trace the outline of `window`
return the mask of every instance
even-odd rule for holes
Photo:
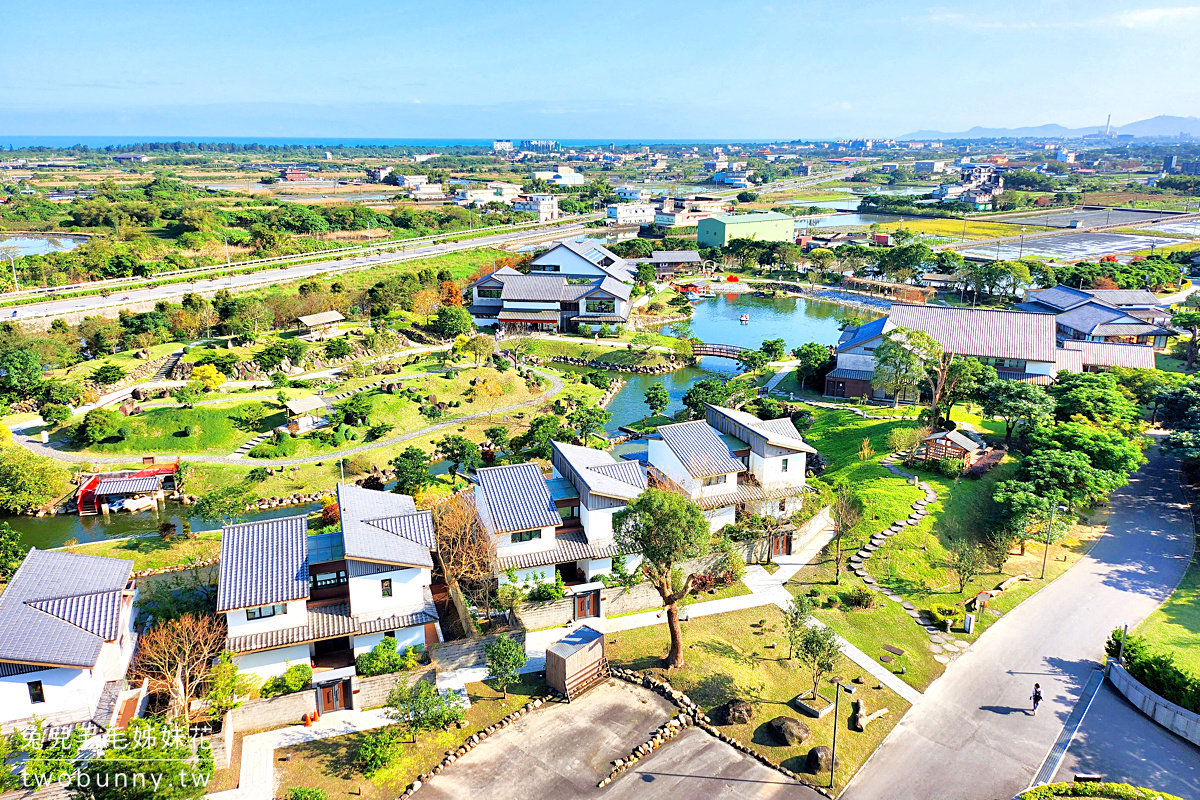
[[[246,617],[248,621],[272,617],[276,615],[283,615],[287,613],[287,604],[276,604],[272,605],[246,609]]]
[[[586,311],[589,313],[615,313],[615,300],[589,300],[586,301]]]
[[[310,576],[310,587],[316,589],[335,587],[347,583],[347,572],[344,570],[339,570],[335,572],[317,573]]]
[[[395,638],[396,631],[385,631],[383,635],[385,639],[386,638],[396,639]]]
[[[788,460],[789,459],[785,458],[781,460],[781,467],[780,471],[784,473],[788,471]]]
[[[579,516],[579,510],[578,506],[572,506],[570,507],[561,507],[557,509],[560,516],[563,520],[572,519]]]
[[[536,529],[534,530],[515,532],[510,535],[510,539],[511,543],[521,543],[535,540],[541,538],[541,529]]]
[[[32,681],[27,683],[31,703],[36,704],[45,702],[43,686],[42,681]]]
[[[501,299],[502,289],[481,288],[477,290],[479,298],[484,298]]]
[[[703,479],[703,486],[709,486],[722,484],[726,483],[727,475],[719,475],[710,477]]]
[[[381,582],[381,591],[383,597],[392,597],[392,579],[383,579]]]

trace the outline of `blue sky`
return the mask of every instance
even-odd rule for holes
[[[193,3],[96,0],[48,2],[2,1],[0,19],[8,32],[0,46],[0,135],[288,136],[526,138],[757,139],[900,135],[918,129],[963,130],[971,126],[1100,125],[1111,111],[1116,125],[1160,114],[1200,115],[1195,76],[1200,73],[1200,4],[1051,0],[934,5],[904,2],[644,2],[359,0],[353,3],[203,0]]]

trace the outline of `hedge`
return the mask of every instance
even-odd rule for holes
[[[1076,782],[1049,784],[1036,787],[1020,795],[1021,800],[1046,800],[1053,797],[1112,798],[1116,800],[1182,800],[1179,797],[1162,792],[1122,783],[1104,783]]]

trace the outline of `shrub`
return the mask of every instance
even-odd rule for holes
[[[260,483],[266,481],[270,476],[268,470],[263,467],[257,467],[250,470],[246,477],[246,481],[254,483]]]
[[[873,592],[865,588],[856,588],[839,593],[842,602],[847,608],[862,609],[869,609],[874,607],[876,600]]]
[[[529,591],[529,599],[537,601],[547,601],[563,599],[566,595],[566,586],[561,574],[556,571],[554,577],[554,582],[546,583],[544,573],[537,573],[534,585]]]
[[[938,460],[937,465],[937,471],[944,476],[951,478],[957,478],[962,476],[965,471],[965,462],[959,459],[950,457],[946,457]]]
[[[939,605],[929,609],[928,613],[936,625],[948,621],[953,625],[958,623],[962,620],[964,612],[962,608],[954,606]]]
[[[328,795],[326,791],[322,789],[313,787],[292,787],[287,796],[287,800],[328,800]]]
[[[1124,667],[1132,677],[1148,689],[1169,701],[1196,713],[1200,713],[1200,678],[1184,670],[1174,663],[1174,655],[1170,652],[1154,652],[1142,636],[1130,635],[1126,639],[1123,654]],[[1118,629],[1113,631],[1106,645],[1106,654],[1115,658],[1119,649],[1122,631]]]
[[[132,431],[130,427],[126,426],[121,426],[117,431],[117,435],[119,439],[124,440],[128,440],[132,435]]]
[[[312,677],[312,667],[305,663],[300,663],[288,667],[283,674],[275,677],[264,682],[260,689],[260,696],[265,698],[294,693],[302,690],[308,686]]]
[[[199,427],[195,425],[188,425],[184,427],[182,432],[185,437],[193,437],[199,433]]]
[[[398,651],[396,640],[391,637],[385,637],[369,651],[358,656],[355,661],[356,670],[359,676],[367,677],[414,669],[420,664],[421,651],[411,646],[405,648],[402,653]]]
[[[401,742],[402,734],[399,728],[392,726],[386,726],[366,733],[358,747],[355,760],[360,771],[369,776],[390,765],[401,755]]]

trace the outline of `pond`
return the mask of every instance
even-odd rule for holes
[[[834,345],[840,336],[840,324],[845,319],[863,315],[862,311],[840,305],[797,298],[768,298],[729,293],[695,303],[691,329],[694,336],[708,343],[730,344],[758,348],[765,339],[783,338],[789,350],[809,342]],[[620,374],[628,383],[616,395],[608,407],[613,416],[608,426],[610,433],[645,416],[649,412],[644,403],[645,392],[652,384],[662,382],[672,400],[666,413],[671,414],[683,408],[682,397],[693,382],[708,378],[731,378],[741,371],[737,362],[725,358],[704,357],[698,365],[662,375]],[[673,335],[677,329],[669,325],[662,328],[662,334]],[[742,314],[749,314],[749,323],[743,324],[739,319]]]
[[[82,543],[155,532],[162,522],[173,522],[180,529],[188,509],[181,504],[168,501],[163,509],[133,513],[112,513],[107,518],[103,515],[80,517],[75,514],[60,514],[38,518],[25,516],[5,517],[5,521],[20,534],[22,548],[36,547],[46,549],[62,546],[72,539]],[[319,504],[307,504],[273,509],[246,515],[246,521],[254,521],[306,514],[319,510]],[[193,532],[218,529],[221,524],[205,522],[194,517],[191,521]]]
[[[4,251],[8,248],[16,248],[15,258],[34,255],[44,255],[54,252],[60,252],[72,250],[81,245],[86,239],[75,237],[51,235],[46,236],[36,235],[0,235],[0,251]]]

